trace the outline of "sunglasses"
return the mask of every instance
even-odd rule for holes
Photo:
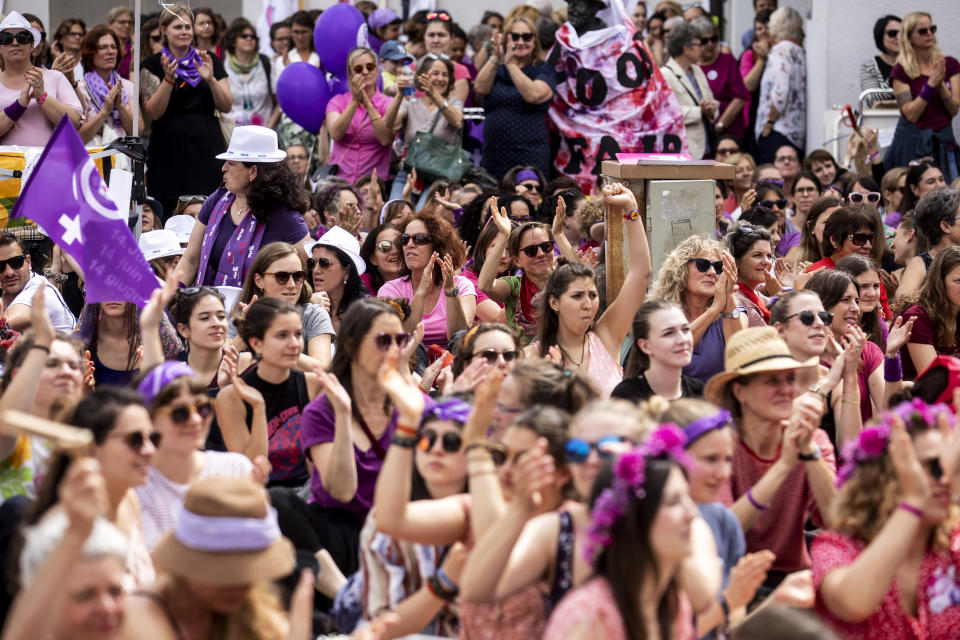
[[[450,15],[445,12],[429,12],[426,17],[426,21],[438,20],[445,21],[450,21],[451,19]]]
[[[924,164],[931,164],[934,162],[934,158],[931,156],[923,156],[923,157],[912,159],[908,164],[909,167],[918,166]]]
[[[522,248],[519,250],[528,257],[532,258],[536,257],[539,253],[548,254],[552,253],[554,243],[547,241],[541,243],[530,245]]]
[[[12,257],[6,260],[0,260],[0,273],[5,272],[8,265],[14,270],[19,270],[23,266],[26,259],[26,255],[21,255]]]
[[[33,35],[27,31],[21,31],[15,34],[4,31],[0,33],[0,45],[7,46],[12,45],[15,40],[18,44],[25,45],[33,43]]]
[[[809,310],[805,310],[788,316],[784,320],[785,323],[795,317],[799,317],[802,324],[806,326],[813,326],[816,317],[819,317],[820,321],[825,325],[831,325],[834,315],[828,311],[824,311],[814,312]]]
[[[148,439],[154,448],[158,448],[162,440],[162,433],[154,431],[147,435],[142,432],[137,431],[123,434],[109,434],[108,437],[113,437],[122,439],[125,444],[135,453],[139,453]]]
[[[414,235],[406,234],[402,234],[400,237],[400,244],[405,247],[411,240],[418,246],[424,246],[431,243],[431,238],[429,234],[425,233],[412,234]]]
[[[515,42],[521,40],[528,43],[533,41],[534,34],[529,32],[523,33],[510,32],[509,34],[510,40]]]
[[[185,203],[191,204],[198,203],[204,203],[208,197],[205,195],[184,195],[179,197],[179,201]]]
[[[692,258],[687,261],[687,263],[694,263],[697,270],[701,273],[707,273],[712,265],[716,274],[721,274],[723,270],[723,265],[722,261],[710,261],[705,258]]]
[[[398,348],[401,349],[405,348],[411,339],[411,334],[406,332],[397,334],[380,333],[375,336],[375,344],[379,350],[385,352],[390,348],[391,344],[395,342]]]
[[[68,32],[66,35],[68,36],[81,38],[85,36],[85,32]]]
[[[870,192],[866,194],[858,192],[851,192],[847,197],[850,202],[854,204],[860,204],[865,200],[871,204],[876,204],[880,201],[881,195],[879,192]]]
[[[759,206],[767,208],[779,208],[781,209],[786,207],[788,201],[783,198],[775,200],[764,200],[756,204]]]
[[[429,53],[424,56],[425,59],[434,60],[450,60],[450,58],[447,54],[441,53]]]
[[[522,183],[517,186],[527,190],[539,193],[540,191],[540,185],[537,183]]]
[[[390,241],[381,241],[377,243],[376,248],[380,253],[388,253],[394,248],[394,243]]]
[[[865,246],[868,241],[872,243],[874,239],[874,234],[865,232],[856,232],[858,233],[851,234],[847,236],[855,246],[860,247]]]
[[[255,34],[249,33],[245,33],[238,36],[240,39],[249,40],[257,40],[258,38],[259,37]]]
[[[214,407],[211,401],[207,400],[195,405],[183,405],[175,407],[164,407],[158,410],[158,413],[163,413],[169,415],[171,420],[178,425],[182,425],[188,422],[194,414],[199,415],[202,420],[205,420],[213,414]]]
[[[297,271],[293,272],[281,271],[269,272],[263,274],[264,276],[268,275],[273,276],[279,285],[286,285],[292,276],[294,285],[300,285],[307,275],[305,271]]]
[[[941,479],[945,474],[939,458],[936,457],[920,461],[922,466],[932,479],[937,480]]]
[[[499,357],[502,357],[505,362],[509,363],[520,357],[520,352],[517,350],[509,350],[500,352],[493,349],[486,349],[473,354],[472,358],[481,357],[485,359],[490,365],[495,364]]]
[[[440,438],[443,450],[448,453],[456,453],[460,451],[463,442],[461,436],[457,432],[448,431]],[[422,451],[427,452],[432,450],[438,438],[438,434],[433,429],[423,429],[421,432],[421,437],[417,447]]]
[[[719,155],[727,155],[739,152],[739,148],[735,147],[729,147],[725,148],[718,148],[716,154]]]
[[[599,457],[604,460],[611,458],[613,454],[606,445],[613,444],[618,444],[624,442],[623,436],[611,435],[602,437],[595,442],[591,442],[577,438],[572,438],[568,440],[565,446],[565,454],[568,462],[578,464],[586,462],[592,449],[596,450]]]
[[[916,33],[922,36],[926,36],[928,33],[932,35],[937,33],[937,25],[932,25],[928,28],[924,27],[916,29]]]
[[[158,43],[161,42],[162,38],[160,35],[150,35],[149,37],[150,41],[154,43]]]
[[[700,41],[701,46],[705,46],[709,44],[715,44],[719,41],[719,37],[715,34],[714,36],[701,38]]]
[[[892,38],[897,38],[899,35],[900,31],[891,29],[892,30],[886,30],[885,33],[886,36]]]
[[[373,63],[367,63],[364,65],[360,64],[356,65],[352,68],[354,74],[359,75],[365,71],[370,72],[374,71],[377,67],[377,65]]]
[[[192,296],[202,292],[204,292],[215,295],[219,293],[215,287],[207,286],[202,286],[198,287],[190,287],[179,289],[179,294],[182,296]]]
[[[313,271],[316,266],[319,266],[323,271],[331,267],[332,262],[329,258],[323,257],[313,259],[315,258],[309,258],[307,261],[308,271]]]

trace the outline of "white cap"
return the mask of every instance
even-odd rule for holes
[[[286,158],[286,152],[278,149],[278,138],[275,131],[265,127],[253,125],[235,127],[232,134],[229,147],[227,151],[216,156],[217,159],[247,162],[259,162],[263,163],[280,162]]]
[[[176,215],[169,218],[164,225],[164,229],[175,233],[179,243],[182,244],[188,243],[193,229],[197,222],[193,216],[185,215]]]
[[[319,240],[305,243],[304,248],[308,256],[312,256],[312,252],[315,247],[322,246],[330,247],[338,249],[347,255],[354,263],[356,267],[358,275],[365,273],[365,263],[359,253],[360,249],[359,242],[355,236],[341,227],[335,226],[325,233]]]
[[[183,255],[184,249],[181,247],[176,234],[172,231],[163,229],[150,231],[142,234],[139,240],[139,247],[148,261],[155,259]]]
[[[34,47],[39,46],[41,39],[41,32],[30,24],[23,15],[16,11],[11,11],[0,23],[0,31],[13,28],[25,29],[33,35]]]

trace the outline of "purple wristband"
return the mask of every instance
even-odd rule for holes
[[[746,496],[751,504],[757,509],[761,511],[765,511],[769,505],[762,505],[756,501],[753,497],[751,491],[752,488],[747,490]]]
[[[20,104],[18,100],[14,100],[14,102],[4,109],[4,113],[14,122],[18,121],[26,111],[26,107]]]
[[[884,363],[884,378],[885,382],[896,382],[901,381],[903,377],[901,358],[899,352],[895,358],[885,358]]]
[[[929,101],[936,93],[938,88],[932,87],[925,82],[919,93],[919,97],[924,98],[922,99]]]
[[[464,212],[463,208],[460,207],[452,211],[454,218],[454,225],[459,225],[459,222]]]

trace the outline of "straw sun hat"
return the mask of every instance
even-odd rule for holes
[[[704,390],[704,397],[711,402],[718,405],[722,404],[725,389],[730,382],[742,376],[763,372],[790,370],[815,366],[818,362],[817,356],[804,362],[799,362],[791,356],[788,346],[779,336],[777,330],[772,327],[754,327],[738,331],[726,342],[725,355],[725,369],[711,378],[707,383]]]
[[[219,585],[241,585],[283,577],[293,572],[295,551],[292,544],[281,535],[277,522],[276,511],[269,505],[263,488],[246,478],[212,476],[197,481],[187,493],[175,530],[169,533],[159,542],[152,555],[156,567],[173,575]]]

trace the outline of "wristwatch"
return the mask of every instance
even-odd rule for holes
[[[810,453],[806,453],[798,452],[798,459],[804,462],[815,461],[820,460],[822,456],[822,451],[818,444],[814,443],[813,445],[813,449]]]
[[[735,306],[734,310],[728,313],[723,311],[722,316],[723,318],[738,319],[741,314],[740,308]]]
[[[719,133],[723,131],[724,127],[724,123],[721,121],[716,121],[718,122],[714,125],[715,131]]]

